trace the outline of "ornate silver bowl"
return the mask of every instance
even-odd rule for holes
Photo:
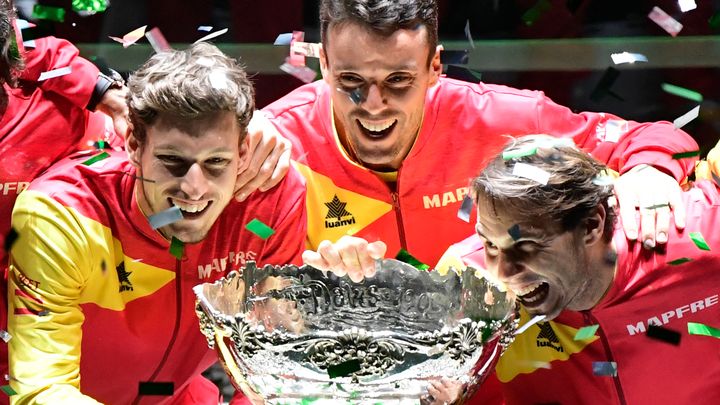
[[[453,270],[444,275],[422,271],[399,261],[389,259],[379,262],[376,276],[356,284],[346,277],[328,276],[310,266],[267,266],[260,268],[249,261],[241,273],[232,272],[221,280],[195,286],[200,327],[210,347],[216,349],[223,365],[237,388],[252,396],[256,395],[271,403],[345,402],[360,403],[416,402],[427,394],[428,382],[446,377],[463,383],[467,395],[489,374],[502,351],[512,340],[517,323],[514,300],[470,270],[458,275]]]

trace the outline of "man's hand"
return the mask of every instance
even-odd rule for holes
[[[432,381],[428,389],[429,396],[421,399],[421,404],[436,405],[447,405],[453,403],[459,399],[463,388],[460,382],[451,380],[444,377],[441,381]]]
[[[129,112],[126,99],[128,93],[128,89],[125,85],[120,88],[112,87],[108,89],[100,100],[95,109],[111,117],[113,122],[115,133],[123,139],[127,136]]]
[[[674,178],[650,166],[640,165],[621,176],[615,183],[615,191],[619,206],[619,211],[625,233],[628,239],[636,240],[638,236],[638,222],[636,218],[636,209],[640,209],[640,223],[641,239],[645,248],[652,249],[659,243],[667,243],[670,223],[670,211],[673,210],[675,226],[679,229],[685,228],[685,210],[682,200],[682,192],[680,186]]]
[[[375,276],[375,261],[383,258],[387,249],[386,243],[379,241],[370,243],[361,238],[346,235],[342,237],[334,244],[326,240],[322,241],[318,246],[317,252],[308,249],[302,255],[304,263],[324,271],[330,271],[340,277],[347,274],[353,282],[361,282],[363,278]]]
[[[275,127],[262,112],[256,111],[253,116],[248,126],[247,142],[248,146],[245,157],[237,176],[234,195],[238,201],[244,201],[254,190],[266,191],[278,184],[288,171],[290,164],[291,142],[282,137]]]

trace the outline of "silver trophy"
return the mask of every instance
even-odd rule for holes
[[[249,261],[240,274],[233,271],[221,280],[194,286],[201,329],[210,347],[216,350],[234,385],[251,397],[260,398],[271,404],[328,403],[417,403],[426,395],[430,381],[446,378],[463,383],[465,395],[469,395],[490,372],[505,347],[512,341],[517,323],[516,309],[513,298],[469,269],[460,274],[450,270],[446,275],[419,270],[396,259],[378,260],[376,276],[356,283],[347,278],[324,273],[310,266],[266,266],[259,268]]]

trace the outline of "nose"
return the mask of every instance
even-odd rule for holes
[[[363,105],[363,108],[371,114],[375,114],[381,112],[385,107],[385,100],[383,96],[382,91],[377,84],[371,83],[368,88],[367,96]]]
[[[506,253],[501,251],[498,256],[497,261],[497,276],[500,281],[507,282],[516,275],[523,271],[523,266],[517,260],[510,256]]]
[[[189,199],[198,200],[206,194],[209,189],[209,183],[201,166],[197,163],[193,163],[182,179],[180,187],[183,192],[187,195]]]

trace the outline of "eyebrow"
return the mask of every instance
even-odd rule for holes
[[[540,234],[535,231],[529,231],[521,233],[521,238],[515,241],[509,233],[506,235],[512,239],[514,244],[521,242],[527,239],[531,239],[536,242],[541,243],[546,243],[550,242],[554,239],[556,235],[548,235]],[[481,230],[477,227],[481,224],[477,223],[475,226],[476,233],[483,238],[487,240],[491,240],[487,236],[483,234]]]
[[[187,149],[183,148],[179,148],[175,145],[171,144],[162,145],[162,144],[155,148],[155,151],[166,152],[174,152],[182,154]],[[233,153],[233,151],[227,147],[223,146],[211,150],[208,152],[209,154],[224,153]]]

